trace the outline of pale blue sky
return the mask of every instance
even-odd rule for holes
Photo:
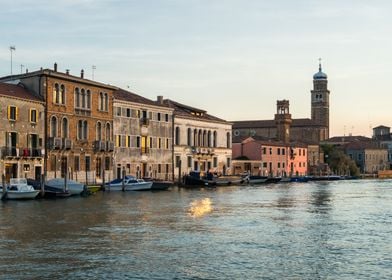
[[[158,94],[192,106],[205,109],[212,114],[228,120],[273,119],[276,109],[276,99],[290,99],[290,112],[294,118],[310,117],[310,91],[312,87],[312,76],[317,70],[319,57],[323,58],[323,70],[328,74],[329,80],[331,111],[331,135],[356,134],[371,136],[371,128],[380,125],[392,126],[390,109],[392,100],[389,83],[392,66],[392,1],[331,0],[327,1],[213,0],[176,0],[104,1],[82,0],[58,1],[0,1],[0,76],[10,74],[10,45],[17,46],[13,56],[14,73],[20,73],[21,63],[31,71],[41,68],[52,68],[54,61],[58,63],[60,72],[70,68],[71,74],[79,75],[81,69],[85,69],[85,77],[91,78],[92,65],[96,65],[95,80],[129,89],[148,98],[155,99]]]

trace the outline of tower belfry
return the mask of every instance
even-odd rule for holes
[[[319,71],[313,75],[313,90],[311,90],[311,117],[312,121],[321,127],[323,127],[320,132],[320,141],[324,140],[329,138],[329,98],[330,92],[327,87],[328,83],[327,75],[322,71],[321,58],[319,58]]]
[[[290,128],[292,121],[291,115],[289,112],[289,101],[287,100],[278,100],[277,103],[277,112],[275,115],[275,121],[277,128],[277,140],[287,143],[290,141]]]

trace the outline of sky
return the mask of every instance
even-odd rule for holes
[[[390,110],[392,98],[389,82],[392,67],[392,1],[331,0],[327,1],[287,0],[121,0],[15,1],[0,0],[0,76],[10,75],[12,54],[13,74],[45,68],[52,68],[55,61],[60,72],[69,69],[71,74],[78,75],[83,68],[86,78],[109,84],[124,88],[148,98],[155,100],[158,95],[204,110],[213,115],[229,121],[273,119],[276,112],[276,101],[286,99],[290,101],[290,112],[293,118],[310,118],[310,91],[313,85],[312,77],[318,70],[318,58],[322,58],[323,71],[328,75],[328,85],[330,92],[330,136],[347,135],[372,136],[372,128],[381,125],[392,126],[392,120]],[[10,46],[15,46],[15,51],[10,52]]]

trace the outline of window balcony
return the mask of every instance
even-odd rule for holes
[[[149,120],[150,122],[149,118],[144,117],[140,119],[140,125],[143,126],[148,126],[149,124]]]
[[[14,146],[4,146],[6,147],[2,147],[2,156],[3,158],[8,157],[19,157],[19,149],[18,149]]]

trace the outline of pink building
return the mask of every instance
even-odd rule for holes
[[[253,175],[276,176],[302,176],[307,175],[308,166],[307,147],[306,145],[297,143],[285,143],[277,141],[254,139],[257,137],[250,137],[239,143],[233,143],[232,150],[234,174],[239,174],[245,172],[249,172]]]

